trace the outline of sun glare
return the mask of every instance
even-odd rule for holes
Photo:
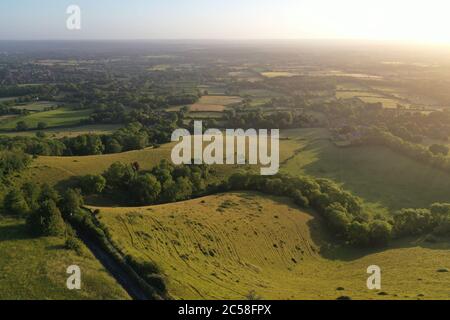
[[[332,38],[347,38],[379,40],[398,40],[420,42],[450,43],[450,20],[448,16],[450,9],[450,2],[443,0],[399,0],[391,1],[387,0],[369,1],[347,0],[337,1],[325,0],[313,2],[307,1],[294,1],[290,8],[285,8],[284,25],[288,31],[290,37],[300,37],[305,34],[309,37]]]

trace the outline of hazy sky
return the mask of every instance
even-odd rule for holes
[[[259,39],[324,38],[400,40],[450,43],[450,1],[446,0],[72,0],[0,0],[0,39],[238,39],[254,38]],[[66,8],[72,4],[78,4],[81,9],[81,31],[67,31],[66,26]]]

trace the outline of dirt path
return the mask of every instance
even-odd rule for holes
[[[87,237],[83,235],[79,234],[79,237],[104,267],[117,281],[131,297],[135,300],[149,300],[151,299],[134,279],[128,275],[128,273],[117,263],[113,257],[102,248],[93,241]]]

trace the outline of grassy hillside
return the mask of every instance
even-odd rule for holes
[[[386,212],[406,207],[427,207],[434,202],[450,202],[450,175],[408,158],[386,148],[373,146],[363,147],[340,148],[335,146],[329,139],[329,135],[326,129],[299,129],[282,131],[282,135],[285,139],[280,141],[280,152],[281,172],[289,173],[294,175],[303,174],[329,178],[343,184],[344,188],[363,198],[367,206],[380,212]],[[33,161],[30,168],[21,174],[20,181],[27,179],[39,182],[44,181],[55,184],[75,176],[101,173],[113,163],[119,161],[126,163],[138,161],[143,169],[150,169],[162,159],[169,159],[174,143],[169,143],[155,149],[147,149],[116,154],[93,156],[65,157],[53,157],[41,156]],[[225,175],[235,172],[243,166],[225,165],[216,167],[220,174]]]
[[[55,184],[74,176],[79,176],[89,174],[99,174],[103,172],[112,164],[118,161],[126,163],[138,162],[142,169],[151,169],[163,159],[170,160],[172,148],[176,143],[167,143],[158,148],[149,148],[142,150],[133,151],[116,154],[86,156],[64,157],[40,156],[36,159],[34,159],[29,169],[22,173],[20,180],[32,180],[38,182],[44,181],[48,183]],[[291,140],[282,140],[280,143],[280,161],[284,161],[292,155],[298,147],[297,141]],[[241,165],[224,165],[216,167],[220,174],[226,175],[235,172],[239,169],[243,169]]]
[[[375,146],[342,148],[337,147],[331,142],[325,130],[319,129],[304,129],[300,130],[289,130],[283,134],[298,142],[299,148],[296,155],[283,164],[282,171],[292,174],[305,174],[332,179],[342,184],[344,188],[363,198],[370,207],[383,212],[406,207],[427,207],[434,202],[450,202],[450,175],[446,173],[423,164],[383,147],[373,147]]]
[[[438,269],[450,266],[449,246],[422,247],[418,244],[400,244],[382,252],[365,252],[328,247],[323,241],[327,236],[321,229],[317,220],[314,216],[298,209],[289,200],[248,192],[238,192],[211,196],[179,203],[139,208],[101,208],[100,220],[107,225],[117,246],[127,253],[155,263],[160,266],[167,280],[169,293],[175,298],[192,299],[242,299],[251,291],[266,299],[334,299],[343,295],[358,299],[397,299],[404,298],[415,299],[422,295],[426,298],[449,299],[450,278],[447,273],[438,273]],[[366,287],[366,268],[374,263],[382,268],[382,291],[388,295],[378,295],[379,291],[369,291]],[[344,290],[336,290],[340,286]]]
[[[75,252],[64,249],[64,240],[57,238],[32,238],[28,235],[24,221],[19,219],[0,217],[0,299],[113,299],[129,299],[128,295],[122,288],[107,272],[87,249],[83,247],[83,255],[79,256]],[[66,270],[69,265],[78,265],[81,269],[81,290],[68,290],[66,286],[67,275]]]

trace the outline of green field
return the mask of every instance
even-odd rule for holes
[[[341,183],[344,188],[363,198],[368,206],[375,210],[385,212],[407,207],[421,208],[427,207],[434,202],[450,202],[450,175],[446,173],[415,161],[386,148],[373,146],[342,148],[337,147],[330,141],[326,130],[318,129],[285,130],[284,135],[298,142],[300,151],[282,166],[282,171],[292,174],[305,174],[328,178]]]
[[[10,130],[15,129],[18,122],[23,121],[27,124],[29,128],[36,128],[39,122],[45,122],[48,127],[66,126],[75,125],[79,124],[80,120],[88,118],[92,110],[88,109],[80,110],[74,110],[67,108],[59,108],[54,110],[48,111],[38,112],[23,116],[5,120],[0,123],[0,130]]]
[[[0,217],[0,299],[37,299],[41,300],[52,299],[131,299],[128,295],[84,246],[82,257],[73,251],[64,250],[64,240],[59,238],[30,238],[23,220],[12,218]],[[69,265],[78,265],[81,270],[81,290],[68,290],[66,286],[67,277],[66,270]]]
[[[109,228],[114,242],[123,252],[157,264],[161,268],[166,280],[169,294],[176,299],[245,299],[251,290],[263,299],[335,299],[341,296],[348,296],[354,299],[416,299],[422,297],[426,299],[449,299],[450,278],[445,274],[436,271],[450,265],[449,245],[436,244],[430,247],[419,243],[401,243],[380,252],[372,252],[331,248],[323,241],[328,237],[314,215],[300,210],[287,199],[269,196],[251,192],[236,192],[205,197],[185,202],[141,208],[101,208],[100,220]],[[378,295],[379,291],[371,291],[366,288],[367,267],[375,264],[382,268],[382,291],[387,295]]]

